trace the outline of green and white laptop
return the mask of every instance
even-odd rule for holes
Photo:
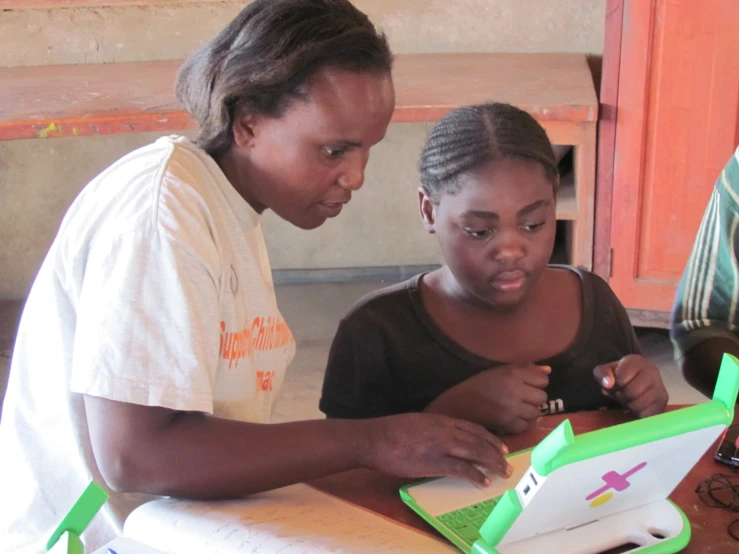
[[[453,478],[432,479],[402,487],[400,493],[403,500],[463,552],[470,554],[520,554],[536,552],[591,554],[629,545],[628,552],[673,553],[685,548],[690,538],[690,525],[684,513],[667,498],[732,421],[739,387],[739,360],[725,354],[712,401],[580,435],[574,436],[569,421],[565,420],[534,448],[507,456],[515,471],[510,479],[494,478],[489,486],[484,488]]]

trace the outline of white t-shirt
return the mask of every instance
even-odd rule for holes
[[[266,423],[296,344],[277,307],[267,254],[257,214],[234,189],[213,159],[182,137],[166,137],[125,156],[88,184],[71,206],[31,289],[19,327],[0,427],[0,551],[26,554],[43,552],[46,540],[91,479],[105,485],[92,453],[82,393],[137,404],[204,412],[235,420]],[[82,536],[90,552],[120,532],[123,520],[134,507],[151,498],[147,495],[111,493],[111,498]]]

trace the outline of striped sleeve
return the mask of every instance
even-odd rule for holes
[[[681,357],[700,342],[712,337],[725,337],[739,342],[737,312],[737,302],[739,298],[739,267],[737,262],[739,242],[737,231],[739,224],[739,151],[738,148],[718,178],[706,210],[687,265],[679,285],[672,316],[671,334],[677,358]]]

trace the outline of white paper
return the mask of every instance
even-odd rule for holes
[[[161,552],[145,546],[135,541],[133,541],[124,537],[120,537],[115,539],[103,547],[95,551],[93,554],[109,554],[111,550],[117,554],[162,554]]]
[[[205,502],[164,499],[150,502],[136,509],[128,518],[124,527],[124,536],[167,554],[316,554],[320,553],[353,554],[447,554],[456,551],[451,545],[393,522],[303,484],[298,484],[237,501]]]

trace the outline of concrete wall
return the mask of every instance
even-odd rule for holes
[[[267,214],[264,225],[271,257],[275,269],[334,268],[428,264],[439,262],[435,241],[423,232],[416,215],[415,190],[417,183],[415,164],[427,128],[422,124],[397,124],[390,127],[386,140],[373,150],[365,186],[340,217],[311,232],[302,232]],[[236,14],[245,3],[211,1],[202,3],[40,10],[8,10],[0,12],[0,66],[18,66],[75,63],[109,63],[127,61],[182,58],[216,32]],[[522,51],[557,51],[602,53],[606,0],[356,0],[356,4],[387,32],[395,52]],[[127,151],[154,140],[155,134],[0,142],[0,298],[24,298],[69,203],[90,178]]]

